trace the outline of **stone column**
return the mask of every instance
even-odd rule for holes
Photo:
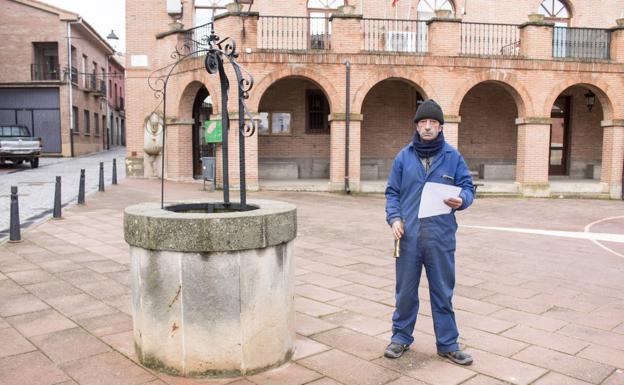
[[[520,30],[520,55],[532,59],[543,59],[548,60],[552,59],[553,46],[553,31],[554,23],[544,22],[543,15],[536,14],[529,15],[529,20],[530,21],[519,26]]]
[[[345,151],[346,129],[346,114],[330,114],[331,129],[330,148],[330,191],[344,191],[345,187]],[[349,132],[349,184],[351,191],[360,191],[360,174],[361,122],[364,116],[360,114],[351,114]]]
[[[601,178],[601,182],[607,185],[610,197],[613,199],[621,199],[622,193],[622,179],[624,159],[624,119],[617,119],[619,120],[602,121],[603,133],[603,146],[602,155]]]
[[[538,117],[527,117],[515,119],[518,131],[517,148],[516,182],[519,186],[520,191],[524,196],[541,197],[547,197],[550,193],[550,187],[548,178],[549,174],[549,163],[550,129],[551,119]]]
[[[428,53],[433,56],[445,56],[450,57],[459,56],[461,51],[461,43],[460,39],[461,33],[461,19],[448,18],[442,17],[435,17],[427,21],[428,31]]]
[[[165,179],[180,181],[193,179],[192,137],[192,133],[194,122],[192,119],[186,119],[168,118],[165,139]]]
[[[330,17],[330,21],[332,22],[331,45],[331,50],[340,53],[355,53],[360,52],[362,45],[362,41],[363,37],[361,29],[361,23],[362,15],[346,14],[335,14]]]
[[[458,149],[458,145],[459,125],[461,122],[461,117],[453,115],[445,115],[444,118],[445,122],[443,128],[444,136],[447,143]]]

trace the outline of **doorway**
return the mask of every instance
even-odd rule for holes
[[[201,158],[204,157],[215,156],[215,146],[211,143],[206,143],[205,139],[204,122],[210,119],[210,115],[212,114],[212,100],[206,88],[202,86],[197,92],[193,105],[193,117],[192,140],[193,164],[193,177],[196,179],[201,179],[203,172]]]
[[[559,96],[556,100],[552,108],[551,113],[550,141],[549,162],[549,175],[568,175],[568,164],[570,141],[569,142],[570,135],[569,131],[570,123],[570,96]]]

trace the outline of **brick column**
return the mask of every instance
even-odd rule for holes
[[[619,120],[605,121],[602,122],[603,132],[603,146],[602,155],[601,178],[601,182],[607,185],[610,197],[613,199],[620,199],[622,192],[622,179],[624,159],[624,119],[617,119]]]
[[[612,32],[611,37],[611,47],[610,56],[611,60],[622,63],[624,60],[624,18],[617,20],[618,26],[611,29]]]
[[[529,15],[530,21],[519,26],[520,30],[520,54],[525,57],[531,59],[544,59],[548,60],[552,59],[553,29],[554,23],[543,22],[543,15],[535,15]]]
[[[346,118],[345,114],[330,114],[331,127],[330,150],[330,191],[344,191],[345,185],[345,160]],[[360,172],[361,122],[364,116],[360,114],[351,114],[350,120],[349,131],[349,184],[351,191],[360,191]]]
[[[428,53],[433,56],[444,56],[451,57],[460,55],[461,49],[460,39],[461,33],[461,19],[443,18],[435,17],[427,21],[428,31]]]
[[[193,179],[192,139],[192,131],[194,123],[193,119],[182,119],[168,118],[166,131],[165,156],[165,179],[180,181]]]
[[[340,53],[356,53],[361,51],[363,37],[361,29],[361,23],[362,15],[344,14],[335,14],[330,17],[330,21],[332,22],[331,45],[331,50]]]
[[[519,185],[520,191],[524,196],[543,197],[547,197],[550,193],[549,176],[549,160],[550,130],[551,118],[529,117],[516,119],[518,133],[517,146],[516,183]]]
[[[228,133],[228,146],[229,182],[230,190],[238,190],[240,186],[239,127],[238,112],[230,112],[230,125]],[[245,178],[248,191],[256,191],[259,189],[258,180],[258,133],[256,132],[252,137],[245,137]],[[217,185],[223,188],[223,172],[222,145],[218,143],[216,154],[216,171]],[[230,196],[231,200],[235,201],[239,200],[238,196]],[[211,118],[214,119],[220,119],[220,114]]]
[[[445,115],[444,118],[445,122],[443,128],[444,136],[447,143],[458,149],[458,135],[459,125],[461,122],[461,117],[453,115]]]
[[[228,12],[215,16],[215,32],[220,38],[228,37],[232,38],[237,44],[237,52],[243,52],[247,48],[253,49],[257,48],[257,40],[259,12]]]

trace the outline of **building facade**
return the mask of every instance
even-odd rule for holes
[[[75,156],[100,151],[114,144],[121,144],[122,140],[116,138],[113,130],[115,119],[111,118],[115,111],[118,120],[123,114],[123,104],[119,111],[107,84],[107,79],[114,79],[122,96],[124,85],[124,69],[114,56],[114,51],[100,35],[84,20],[78,15],[34,0],[0,0],[2,19],[0,26],[0,37],[6,52],[0,60],[0,124],[24,124],[43,140],[43,154],[51,156]],[[111,77],[111,68],[115,75]]]
[[[394,7],[391,0],[254,0],[251,5],[215,0],[184,1],[180,12],[168,8],[164,0],[147,9],[140,0],[127,0],[127,43],[129,60],[127,86],[128,123],[127,172],[140,177],[159,175],[160,153],[145,150],[150,138],[147,122],[150,114],[162,111],[162,99],[155,98],[146,78],[158,78],[172,61],[170,54],[177,48],[190,50],[211,30],[205,23],[215,15],[214,28],[220,37],[230,36],[237,42],[238,60],[250,73],[255,81],[246,104],[256,121],[257,133],[246,139],[246,179],[249,187],[308,184],[322,190],[382,191],[395,154],[411,140],[415,127],[411,120],[420,100],[433,97],[445,111],[444,133],[447,141],[462,152],[475,178],[482,184],[481,191],[531,196],[585,195],[621,198],[624,155],[624,25],[622,0],[605,0],[597,8],[595,2],[562,0],[498,1],[495,6],[485,0],[399,0]],[[220,146],[204,145],[204,120],[220,117],[220,87],[218,77],[207,74],[202,56],[192,55],[178,65],[168,84],[165,177],[176,181],[197,178],[201,173],[200,157],[214,154],[220,163]],[[238,150],[238,120],[231,119],[229,160],[231,180],[237,180]],[[237,117],[238,103],[233,89],[228,108],[232,117]],[[150,19],[148,27],[137,21]]]

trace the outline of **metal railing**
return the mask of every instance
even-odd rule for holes
[[[44,64],[31,64],[31,80],[36,81],[47,81],[60,80],[60,69],[59,65],[54,65],[52,66]]]
[[[96,83],[97,77],[96,79],[96,74],[85,74],[86,77],[87,75],[87,88],[90,90],[95,91],[97,90],[96,85],[97,81]]]
[[[363,43],[363,51],[373,51],[415,53],[423,53],[427,52],[428,42],[428,29],[425,21],[417,20],[372,19],[362,19]]]
[[[565,27],[554,27],[553,34],[552,54],[554,58],[600,59],[610,59],[611,31],[607,29],[579,28]]]
[[[506,56],[520,56],[520,31],[517,25],[509,24],[479,23],[461,22],[460,47],[460,54],[465,55]]]
[[[199,48],[199,43],[205,42],[207,38],[210,34],[212,29],[212,23],[208,23],[186,30],[184,34],[184,43],[186,51],[186,54],[197,51],[200,47]],[[204,52],[193,56],[200,56],[205,55],[205,52]]]
[[[260,16],[258,24],[258,47],[262,49],[289,50],[329,50],[331,47],[331,21],[326,17],[301,17],[279,16]]]
[[[76,84],[77,86],[78,82],[78,72],[77,68],[72,66],[71,69],[71,83]]]
[[[106,81],[103,79],[97,79],[97,85],[96,92],[97,92],[103,95],[106,95]]]

